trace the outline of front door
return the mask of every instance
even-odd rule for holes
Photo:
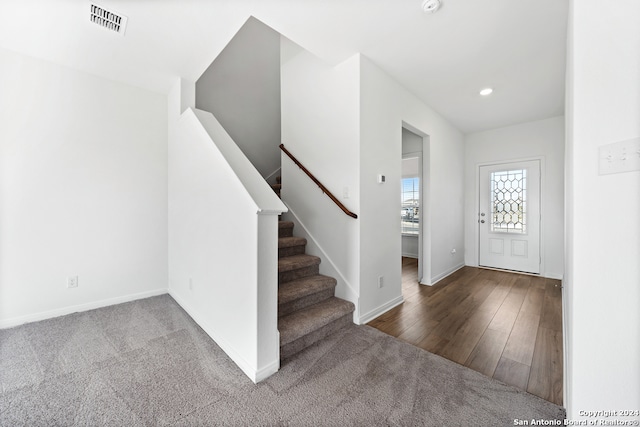
[[[540,274],[540,160],[522,162],[484,166],[480,166],[480,194],[478,219],[479,225],[479,266],[491,267]]]

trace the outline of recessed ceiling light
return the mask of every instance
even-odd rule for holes
[[[485,96],[486,96],[490,95],[493,91],[493,89],[491,88],[485,88],[479,91],[480,95]]]
[[[441,5],[441,1],[439,0],[424,0],[422,3],[423,12],[434,13],[439,9]]]

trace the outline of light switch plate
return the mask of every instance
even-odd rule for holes
[[[599,147],[599,174],[602,175],[636,171],[640,171],[640,138],[636,138],[617,142]]]

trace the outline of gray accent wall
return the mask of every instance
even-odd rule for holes
[[[251,16],[233,38],[196,82],[196,107],[213,114],[264,178],[268,177],[280,167],[280,152],[278,148],[281,138],[280,49],[280,34]]]

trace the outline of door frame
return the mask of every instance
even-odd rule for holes
[[[421,219],[419,229],[419,247],[418,270],[418,284],[431,286],[431,205],[430,201],[431,187],[431,168],[430,163],[431,155],[430,151],[431,143],[431,135],[412,125],[403,119],[400,126],[422,138],[422,147],[420,165],[420,174],[422,181],[420,186],[421,210]],[[403,156],[401,149],[400,163]]]
[[[489,267],[480,267],[480,253],[479,249],[480,239],[480,225],[478,221],[479,215],[478,211],[480,202],[480,168],[486,166],[496,166],[514,163],[539,160],[540,164],[540,240],[539,245],[540,267],[540,272],[536,275],[542,277],[546,277],[545,260],[544,250],[546,241],[544,229],[545,219],[545,207],[544,199],[545,179],[546,175],[545,170],[545,156],[535,156],[533,157],[528,157],[509,159],[504,159],[479,163],[475,164],[475,173],[474,192],[475,190],[474,205],[469,209],[472,209],[474,221],[474,246],[476,250],[475,265],[481,268],[491,268]],[[533,273],[517,272],[520,274],[531,274]]]

